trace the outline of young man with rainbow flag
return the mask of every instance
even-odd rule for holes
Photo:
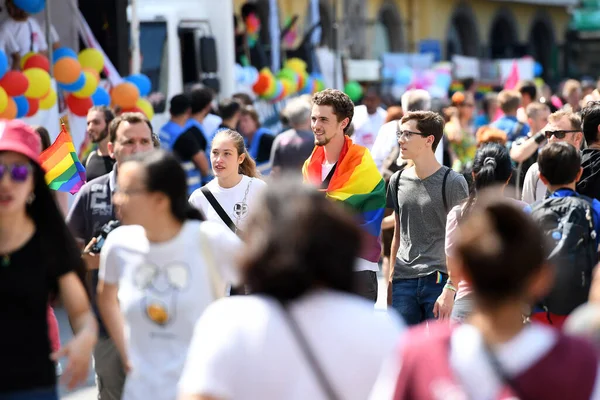
[[[368,150],[364,147],[356,144],[345,134],[353,118],[354,104],[345,93],[331,88],[314,94],[311,118],[311,127],[315,137],[315,148],[303,167],[303,180],[317,186],[332,200],[341,202],[356,214],[365,233],[365,241],[361,256],[355,265],[357,288],[357,293],[376,303],[378,290],[377,274],[381,248],[379,236],[386,203],[384,182]]]

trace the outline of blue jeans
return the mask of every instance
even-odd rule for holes
[[[434,319],[433,309],[436,301],[441,294],[447,279],[447,274],[441,274],[441,282],[437,284],[437,279],[438,273],[434,273],[424,277],[409,279],[397,279],[392,282],[392,306],[402,317],[407,325],[416,325],[427,320]]]
[[[21,391],[15,392],[4,393],[0,393],[0,400],[59,400],[56,387],[51,387],[49,388],[41,388]]]

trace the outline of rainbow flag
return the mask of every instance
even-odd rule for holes
[[[360,225],[366,234],[366,241],[363,247],[361,258],[375,263],[379,262],[381,251],[380,235],[386,200],[384,181],[369,152],[365,147],[354,144],[350,138],[346,136],[344,145],[335,171],[327,189],[320,189],[326,192],[326,196],[333,200],[342,202],[354,210],[360,220]],[[303,173],[304,181],[318,186],[322,185],[322,165],[325,159],[324,148],[318,145],[303,166]]]
[[[48,185],[51,189],[63,192],[77,193],[86,180],[85,169],[82,165],[79,160],[70,135],[67,130],[64,123],[62,123],[62,130],[53,144],[40,155],[39,161],[43,169],[46,171],[45,178]]]
[[[82,143],[79,150],[78,156],[79,160],[83,160],[85,163],[89,156],[92,152],[97,150],[98,146],[98,145],[94,143],[90,140],[89,136],[87,136],[85,140]]]

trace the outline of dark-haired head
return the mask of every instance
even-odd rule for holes
[[[582,128],[585,139],[588,146],[600,142],[599,134],[600,120],[600,101],[587,102],[589,103],[583,109],[581,113],[582,123]]]
[[[573,146],[566,142],[553,142],[545,146],[540,153],[538,157],[538,162],[540,177],[547,185],[556,186],[564,186],[568,187],[576,183],[580,176],[582,171],[581,166],[581,159],[579,151]]]
[[[488,311],[496,309],[504,304],[524,302],[531,305],[546,295],[552,280],[552,271],[546,263],[546,248],[543,234],[535,222],[521,210],[506,200],[493,199],[491,194],[480,201],[470,214],[461,224],[456,247],[462,275],[472,285],[478,307]]]
[[[279,184],[268,187],[260,205],[250,217],[247,230],[244,234],[247,245],[241,260],[241,267],[245,282],[253,293],[267,294],[284,302],[296,299],[313,289],[321,287],[350,293],[354,292],[353,267],[361,245],[361,232],[353,218],[341,206],[330,201],[314,188],[296,182],[292,179],[282,179]]]
[[[116,192],[114,201],[119,211],[120,218],[124,224],[138,224],[143,226],[148,219],[154,217],[157,213],[164,212],[169,213],[180,222],[184,222],[189,219],[204,220],[203,215],[189,204],[188,199],[187,177],[179,161],[171,154],[162,150],[154,150],[146,153],[138,153],[128,158],[120,166],[118,181],[119,186]]]
[[[48,130],[44,127],[40,125],[41,126],[37,126],[33,127],[33,128],[39,136],[41,141],[41,146],[42,152],[51,146],[51,141],[50,136]]]

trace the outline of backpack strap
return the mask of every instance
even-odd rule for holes
[[[228,227],[233,232],[237,234],[237,228],[231,219],[222,207],[214,196],[206,186],[201,188],[201,192],[203,193],[207,200],[222,220]]]
[[[446,193],[446,186],[448,175],[450,174],[451,170],[452,169],[448,168],[444,175],[443,179],[442,188],[442,198],[445,211],[446,214],[448,214],[449,210]]]
[[[389,186],[392,190],[394,195],[393,198],[394,206],[394,210],[398,215],[399,211],[398,196],[399,187],[399,183],[401,175],[405,169],[401,169],[392,175]]]

